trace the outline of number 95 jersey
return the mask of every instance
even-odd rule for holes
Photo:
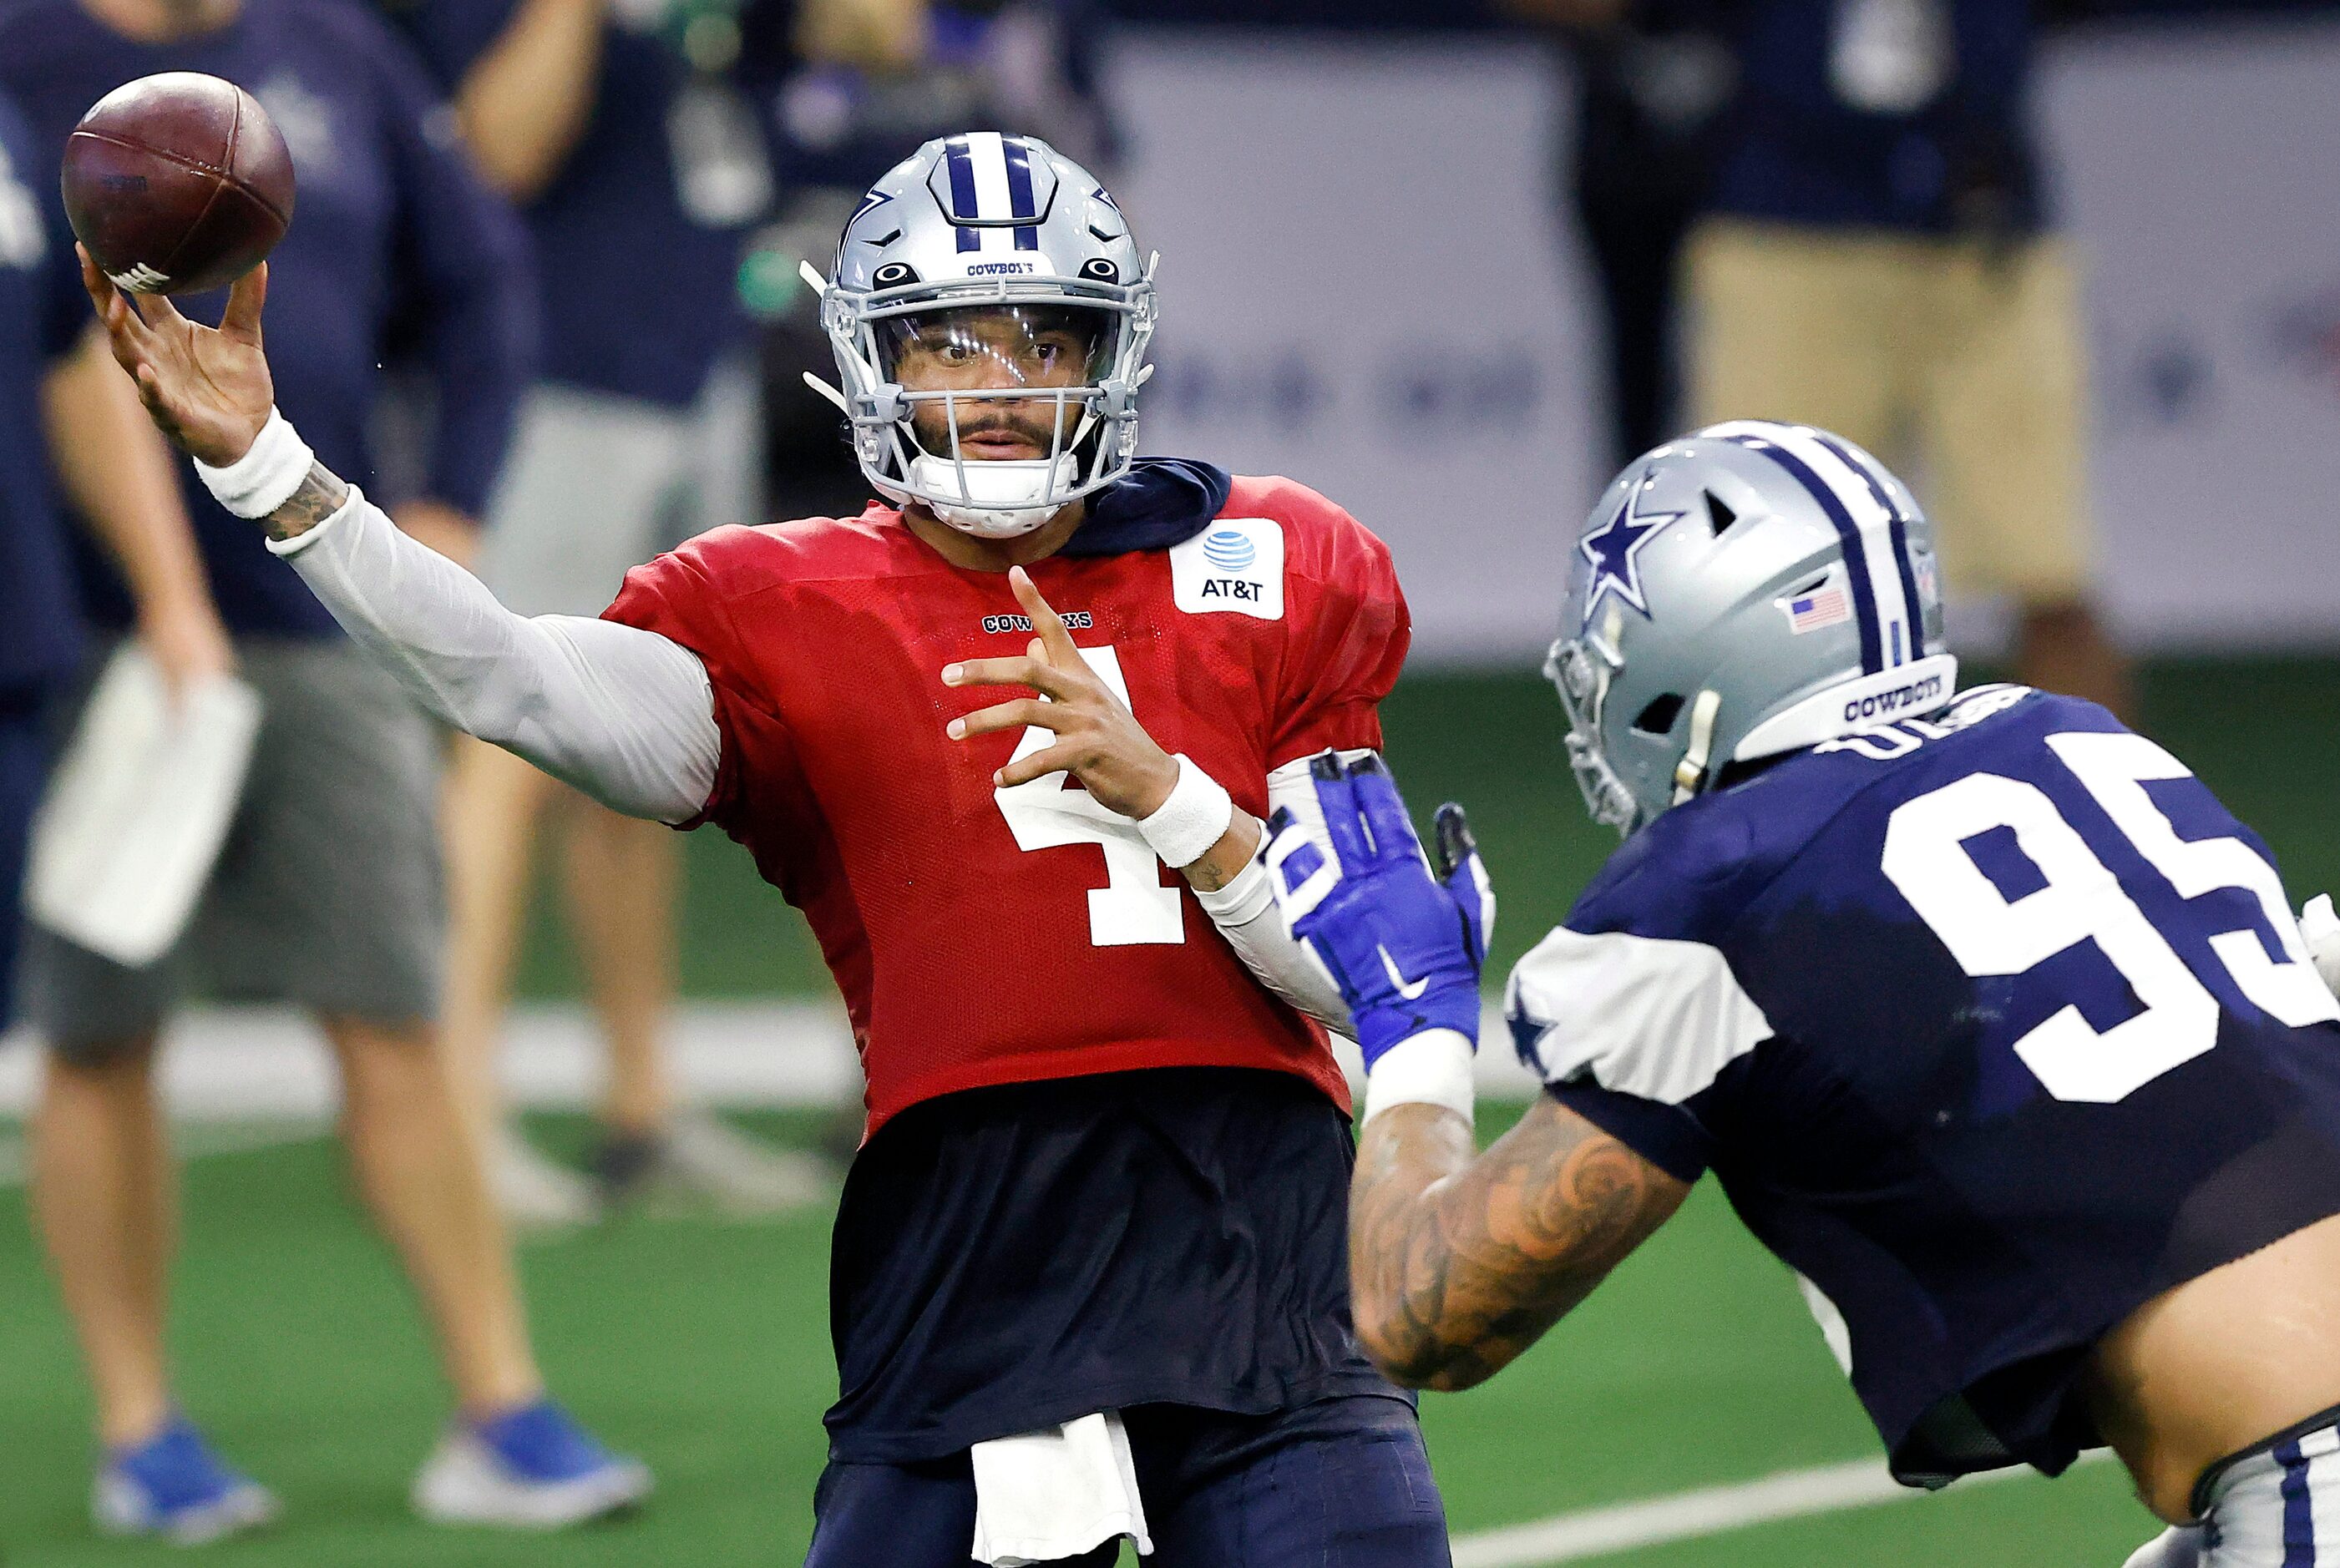
[[[2174,756],[2088,703],[2003,685],[1968,692],[1942,713],[1828,743],[1665,814],[1621,849],[1568,918],[1514,970],[1508,1001],[1518,1048],[1562,1100],[1685,1181],[1711,1167],[1749,1228],[1791,1267],[1906,1481],[1924,1482],[2020,1461],[2056,1473],[2095,1439],[2071,1390],[2091,1346],[2136,1308],[2165,1290],[2340,1210],[2340,1007],[2313,969],[2268,853]]]
[[[1029,694],[1025,687],[945,687],[944,666],[970,658],[1021,655],[1033,636],[1004,575],[955,567],[913,534],[897,511],[874,504],[858,518],[720,528],[632,571],[608,617],[669,636],[705,663],[722,738],[718,780],[699,821],[711,821],[749,849],[764,876],[806,912],[846,1001],[868,1082],[869,1130],[907,1106],[956,1090],[1161,1066],[1263,1067],[1304,1077],[1346,1109],[1346,1087],[1323,1032],[1254,981],[1175,873],[1151,853],[1133,823],[1102,807],[1062,773],[1002,791],[991,780],[1011,757],[1042,748],[1054,737],[1032,728],[954,742],[944,732],[949,720]],[[1159,542],[1095,514],[1063,552],[1027,568],[1088,661],[1170,754],[1184,753],[1254,814],[1267,814],[1266,774],[1327,747],[1379,747],[1378,704],[1396,679],[1410,626],[1386,547],[1343,510],[1304,487],[1278,478],[1234,478],[1224,491],[1208,486],[1168,547],[1113,547]],[[1165,468],[1228,484],[1202,465],[1145,464],[1158,481]]]

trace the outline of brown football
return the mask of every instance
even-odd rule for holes
[[[62,198],[74,232],[115,285],[134,292],[192,293],[225,285],[260,263],[285,233],[294,205],[294,173],[286,143],[256,100],[233,83],[203,74],[173,72],[142,77],[108,93],[87,112],[68,137],[62,164]]]

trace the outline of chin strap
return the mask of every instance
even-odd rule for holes
[[[1710,688],[1701,690],[1692,705],[1689,746],[1674,772],[1675,791],[1671,804],[1679,805],[1693,798],[1705,781],[1720,702],[1720,694]]]

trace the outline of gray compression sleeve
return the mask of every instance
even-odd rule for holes
[[[1196,899],[1244,963],[1267,988],[1302,1011],[1344,1035],[1352,1031],[1349,1011],[1328,971],[1305,946],[1292,936],[1273,892],[1266,868],[1255,855],[1237,876],[1218,891],[1196,893]],[[1274,770],[1268,776],[1269,812],[1287,805],[1331,853],[1306,758]],[[1363,751],[1342,753],[1344,761],[1366,754]]]
[[[406,535],[352,485],[347,503],[318,528],[269,547],[290,563],[362,649],[390,671],[431,713],[461,730],[505,747],[620,814],[677,823],[699,814],[713,788],[721,747],[709,676],[698,657],[666,636],[610,621],[563,616],[522,617],[505,608],[476,577]]]

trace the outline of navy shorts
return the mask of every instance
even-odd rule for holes
[[[1170,1568],[1451,1568],[1444,1517],[1412,1405],[1397,1396],[1346,1395],[1266,1416],[1235,1415],[1183,1406],[1144,1405],[1123,1411],[1155,1551],[1147,1563]],[[900,1464],[830,1461],[815,1496],[816,1526],[806,1568],[967,1568],[977,1502],[969,1459],[964,1453],[937,1461]],[[1115,1541],[1073,1563],[1101,1568],[1116,1562],[1121,1546]]]

